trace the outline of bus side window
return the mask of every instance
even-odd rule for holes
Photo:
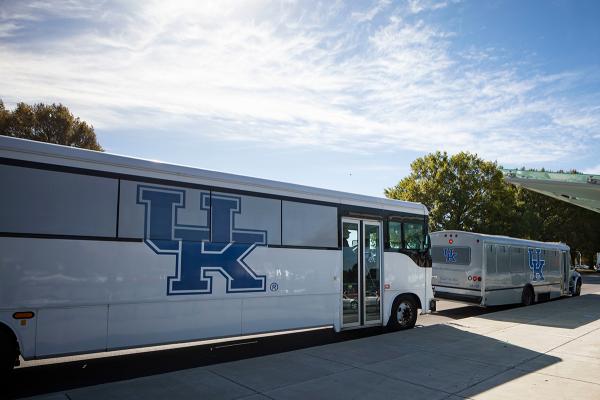
[[[510,273],[524,273],[524,249],[520,247],[510,247]]]
[[[389,247],[392,249],[399,250],[402,248],[401,225],[401,223],[396,221],[389,221]]]
[[[406,249],[411,250],[424,250],[424,245],[423,241],[424,239],[424,228],[422,223],[416,223],[404,222],[404,241]]]
[[[496,260],[497,246],[492,244],[486,244],[486,257],[487,273],[490,274],[495,274],[496,272]]]
[[[501,245],[502,246],[498,246],[497,253],[497,273],[509,273],[510,271],[510,260],[509,258],[507,246]]]

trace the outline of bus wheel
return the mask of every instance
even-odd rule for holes
[[[524,306],[528,306],[534,304],[535,299],[535,295],[533,290],[531,286],[526,286],[523,290],[522,299],[522,303]]]
[[[17,344],[14,338],[9,334],[0,326],[0,374],[4,375],[12,370],[15,364],[16,359],[18,355]]]
[[[582,284],[581,279],[578,279],[576,283],[575,292],[574,290],[573,296],[579,296],[581,294],[581,290]]]
[[[388,324],[388,328],[391,330],[402,330],[412,328],[414,327],[417,319],[418,308],[415,302],[410,296],[402,295],[395,299],[392,308],[392,312]]]

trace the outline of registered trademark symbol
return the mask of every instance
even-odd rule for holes
[[[273,291],[273,292],[278,290],[278,284],[276,282],[272,282],[270,286],[270,290]]]

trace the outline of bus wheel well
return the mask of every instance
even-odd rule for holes
[[[17,337],[11,328],[7,325],[0,322],[0,358],[8,357],[8,360],[0,360],[0,364],[12,362],[16,362],[17,358],[21,353],[19,347],[19,341]]]
[[[421,308],[421,303],[418,297],[412,293],[403,293],[396,296],[392,305],[390,316],[387,323],[387,330],[394,331],[413,328],[415,325],[419,308]]]
[[[419,309],[423,309],[422,304],[420,299],[419,296],[418,296],[413,293],[401,293],[403,294],[400,294],[395,298],[394,302],[398,299],[402,297],[408,297],[412,299]]]
[[[535,291],[533,286],[529,283],[524,286],[522,294],[522,298],[521,303],[526,306],[531,305],[535,303]]]

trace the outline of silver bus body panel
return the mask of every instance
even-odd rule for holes
[[[442,231],[431,233],[433,267],[432,272],[432,286],[435,299],[454,300],[484,306],[493,306],[520,303],[525,285],[532,285],[536,300],[546,300],[570,294],[569,283],[571,278],[569,246],[562,243],[549,243],[508,237],[456,231]],[[461,249],[468,249],[470,256],[468,263],[462,262],[466,257],[460,255]],[[462,300],[459,296],[467,296]]]

